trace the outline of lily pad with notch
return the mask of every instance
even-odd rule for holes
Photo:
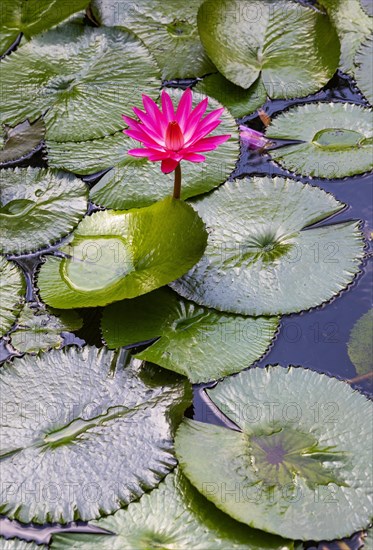
[[[369,488],[372,481],[371,450],[373,442],[372,402],[343,382],[301,367],[283,368],[277,365],[264,368],[253,368],[226,379],[207,392],[214,405],[220,409],[237,428],[233,429],[184,419],[176,434],[175,447],[182,471],[196,488],[219,508],[237,520],[259,529],[293,539],[308,540],[328,540],[345,537],[368,526],[372,518],[372,496]]]
[[[201,39],[207,53],[220,72],[232,83],[245,89],[249,88],[260,78],[270,98],[288,98],[300,97],[316,92],[332,78],[338,66],[340,50],[337,34],[328,16],[310,6],[291,1],[281,0],[264,0],[259,3],[253,0],[206,0],[201,6],[198,13],[198,26]]]
[[[68,18],[75,13],[85,8],[88,4],[90,0],[74,0],[74,2],[60,2],[60,0],[26,0],[2,0],[2,4],[0,14],[0,55],[4,54],[13,44],[21,32],[28,40],[33,36],[42,32]]]
[[[363,256],[363,238],[357,221],[311,226],[344,209],[344,205],[319,188],[288,179],[264,177],[253,177],[227,182],[213,193],[190,202],[205,223],[209,236],[205,253],[199,262],[184,276],[171,284],[172,288],[184,297],[202,305],[224,311],[246,315],[276,315],[297,312],[315,307],[332,298],[351,283],[357,273]]]
[[[271,150],[271,155],[273,159],[286,169],[302,175],[325,178],[341,178],[367,172],[373,168],[373,136],[372,121],[373,113],[370,109],[347,103],[317,103],[297,106],[292,108],[273,119],[266,132],[266,136],[270,139],[299,140],[299,142]]]
[[[4,131],[4,136],[2,139],[2,148],[0,151],[0,167],[6,167],[30,158],[33,154],[42,149],[45,131],[44,120],[40,119],[31,124],[27,120],[13,128],[5,126]]]
[[[2,89],[2,122],[13,126],[27,119],[31,122],[43,115],[46,128],[46,139],[57,141],[83,141],[103,137],[123,128],[122,114],[132,114],[131,106],[141,103],[141,94],[158,95],[160,86],[159,71],[153,57],[141,41],[129,31],[117,28],[95,28],[84,26],[81,19],[77,18],[72,22],[66,23],[36,37],[1,62],[0,75],[4,85]]]
[[[139,548],[166,548],[170,549],[193,548],[200,548],[210,550],[293,550],[293,542],[255,530],[235,521],[220,511],[200,494],[177,469],[166,477],[156,489],[145,495],[137,502],[132,503],[124,510],[120,510],[111,516],[92,522],[93,525],[114,533],[117,537],[105,535],[94,536],[76,533],[57,534],[53,536],[51,550],[63,550],[71,547],[82,550],[89,550],[97,544],[101,550],[131,550]]]
[[[171,194],[173,186],[174,173],[163,174],[160,169],[160,164],[146,159],[128,155],[128,150],[138,146],[139,143],[120,132],[104,138],[80,143],[69,141],[62,143],[47,141],[49,165],[59,167],[81,175],[93,174],[112,167],[91,190],[91,200],[96,204],[107,208],[124,209],[147,206]],[[182,178],[181,199],[207,192],[224,182],[234,169],[239,156],[239,136],[237,124],[229,111],[224,111],[221,116],[221,123],[210,135],[230,134],[231,138],[213,151],[205,153],[206,158],[205,162],[199,163],[181,162]],[[223,106],[215,100],[210,98],[206,114]],[[193,93],[193,108],[207,96],[199,93]],[[181,90],[168,90],[176,105],[181,96]]]
[[[1,305],[0,314],[0,336],[2,336],[11,328],[17,317],[22,307],[26,288],[25,280],[22,272],[18,265],[13,262],[11,262],[0,256],[0,301]]]
[[[163,288],[140,297],[115,303],[105,308],[101,323],[103,339],[109,348],[117,348],[159,337],[157,341],[136,355],[137,358],[149,361],[188,377],[193,384],[217,379],[239,371],[251,365],[265,353],[275,335],[279,322],[278,317],[246,317],[230,314],[224,314],[212,309],[205,308],[183,299],[169,289]]]
[[[49,305],[56,308],[65,309],[103,305],[126,298],[132,298],[151,291],[168,283],[185,273],[201,258],[206,245],[207,235],[203,222],[191,206],[181,201],[169,197],[146,208],[123,211],[101,211],[84,218],[70,238],[70,242],[60,249],[59,257],[48,257],[39,274],[38,285],[42,299]]]
[[[135,359],[126,364],[124,355],[86,346],[82,350],[73,347],[63,350],[54,350],[40,356],[28,355],[7,364],[0,371],[0,380],[5,396],[4,413],[0,430],[5,446],[2,451],[2,472],[1,513],[24,522],[55,522],[64,523],[79,519],[87,520],[112,513],[158,485],[161,479],[175,467],[173,435],[185,408],[190,405],[191,390],[187,380],[168,373],[167,380],[160,368],[148,366]]]
[[[143,0],[139,3],[119,3],[115,0],[94,0],[91,5],[92,12],[97,20],[102,24],[108,26],[121,26],[129,29],[137,34],[153,54],[162,72],[162,79],[191,78],[202,76],[213,71],[215,67],[205,52],[199,38],[197,23],[197,13],[202,0],[190,0],[186,3],[182,0]]]
[[[21,254],[27,252],[33,252],[54,243],[73,230],[86,212],[88,204],[88,189],[85,183],[71,174],[46,169],[30,168],[16,168],[15,170],[9,169],[0,171],[0,181],[1,199],[0,218],[2,229],[0,240],[0,251],[6,253]]]

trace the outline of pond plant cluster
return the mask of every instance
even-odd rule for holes
[[[0,152],[1,225],[0,258],[2,355],[7,358],[1,369],[1,512],[18,532],[0,540],[1,549],[69,548],[84,549],[205,549],[292,550],[358,533],[360,547],[372,548],[372,402],[346,382],[298,365],[254,366],[265,355],[280,330],[281,316],[315,308],[339,296],[353,283],[367,260],[367,242],[359,219],[333,219],[348,206],[316,184],[312,178],[340,180],[367,173],[373,166],[372,14],[368,2],[357,0],[319,0],[319,4],[289,0],[143,0],[136,2],[124,0],[2,0],[0,50],[2,148]],[[357,321],[347,351],[360,375],[370,372],[372,311]],[[208,384],[203,395],[222,421],[211,423],[190,419],[193,384]],[[337,72],[352,81],[358,101],[327,101],[320,94]],[[236,165],[250,147],[278,169],[278,173],[234,175]],[[261,107],[272,100],[289,102],[272,120]],[[36,528],[21,524],[55,524],[47,541],[33,536]],[[249,124],[259,113],[266,132],[262,133]],[[99,323],[101,342],[94,335],[95,323]]]

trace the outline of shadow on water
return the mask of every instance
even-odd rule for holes
[[[260,367],[270,364],[299,365],[346,380],[354,379],[357,374],[346,350],[350,332],[354,324],[372,305],[372,239],[373,223],[371,207],[373,200],[372,178],[370,174],[335,180],[297,177],[275,164],[265,152],[243,150],[236,169],[231,177],[241,178],[251,175],[264,175],[290,177],[322,188],[347,205],[343,211],[333,217],[333,223],[354,219],[361,220],[361,226],[366,238],[366,257],[360,273],[349,287],[333,300],[319,307],[303,313],[283,316],[277,336],[267,353],[256,365]],[[351,102],[366,106],[365,101],[351,79],[339,72],[327,86],[315,95],[293,100],[268,100],[262,108],[270,117],[294,105],[316,101]],[[0,517],[1,535],[7,538],[16,537],[42,544],[49,542],[52,534],[60,531],[103,532],[83,522],[76,522],[63,527],[58,525],[28,526]],[[222,415],[208,398],[205,388],[215,384],[195,385],[193,406],[188,415],[198,420],[237,429],[235,425]],[[65,343],[101,345],[99,330],[100,307],[83,311],[84,327],[77,334],[77,339]],[[26,275],[28,301],[37,299],[34,283],[34,275],[40,263],[41,253],[16,259]],[[362,533],[357,533],[352,538],[330,543],[305,543],[306,550],[358,550],[363,544]],[[264,125],[255,113],[242,118],[239,122],[259,131],[264,131]],[[354,387],[369,396],[373,393],[372,379],[357,381]],[[33,166],[45,166],[45,159],[40,151],[27,162]],[[6,341],[0,342],[0,358],[5,359],[11,355]],[[99,181],[104,172],[83,179],[90,185]],[[183,86],[191,85],[193,81],[184,81]],[[47,252],[52,254],[55,247],[51,247]],[[181,84],[177,82],[170,82],[172,86]]]

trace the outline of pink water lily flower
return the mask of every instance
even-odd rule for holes
[[[127,135],[141,142],[145,147],[128,150],[128,154],[137,157],[146,157],[153,162],[161,162],[161,169],[163,173],[170,173],[176,169],[180,170],[179,163],[183,160],[197,163],[205,161],[205,157],[200,153],[214,150],[218,146],[230,138],[230,135],[225,135],[205,137],[221,123],[220,116],[225,109],[221,108],[213,111],[203,118],[208,104],[208,98],[203,99],[192,111],[192,91],[188,88],[183,93],[176,110],[169,95],[164,90],[161,95],[162,110],[147,94],[142,96],[145,112],[135,107],[132,109],[139,120],[123,115],[123,119],[130,128],[122,131]]]

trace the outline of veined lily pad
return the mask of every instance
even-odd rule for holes
[[[205,222],[209,234],[208,243],[203,257],[186,275],[171,285],[181,295],[202,305],[224,311],[249,315],[272,315],[296,312],[317,306],[333,297],[350,283],[359,269],[359,264],[363,255],[363,241],[357,222],[347,222],[307,229],[311,225],[325,219],[343,209],[344,205],[328,194],[318,188],[298,182],[280,178],[254,177],[226,183],[212,194],[194,201],[193,206]]]
[[[9,127],[5,127],[5,134],[2,140],[2,148],[0,151],[0,166],[6,165],[29,158],[38,148],[40,146],[44,136],[45,129],[43,120],[41,119],[31,124],[27,120],[13,128]]]
[[[49,257],[41,269],[38,280],[42,299],[50,306],[63,309],[104,305],[116,301],[141,295],[164,285],[182,275],[200,259],[206,246],[207,234],[202,221],[193,209],[186,203],[169,197],[149,207],[127,211],[100,211],[83,219],[73,234],[71,242],[60,249],[65,258],[57,257]]]
[[[367,535],[364,542],[364,547],[363,545],[364,550],[373,550],[373,528],[369,528],[367,532]]]
[[[120,132],[106,138],[83,143],[73,143],[69,141],[65,143],[47,142],[49,162],[51,166],[64,168],[77,174],[90,174],[114,166],[91,190],[91,199],[94,203],[108,208],[125,209],[146,206],[171,194],[173,186],[174,174],[163,174],[160,169],[160,163],[149,162],[146,158],[133,157],[127,154],[128,150],[139,146],[137,142]],[[211,135],[231,134],[231,138],[215,150],[205,153],[206,161],[201,163],[181,162],[182,184],[181,195],[183,199],[209,191],[224,182],[233,171],[239,155],[239,137],[237,125],[231,114],[225,110],[221,117],[222,122]],[[217,101],[210,99],[206,114],[221,107]],[[193,92],[193,107],[207,96]],[[181,95],[179,89],[169,93],[173,95],[175,106]]]
[[[304,96],[315,92],[330,80],[338,65],[340,51],[338,38],[328,16],[312,8],[293,1],[281,0],[264,0],[259,3],[254,0],[205,0],[198,13],[198,26],[201,39],[207,53],[221,73],[233,83],[246,89],[253,85],[260,78],[270,98],[288,98]]]
[[[271,342],[278,327],[278,317],[248,317],[221,313],[214,310],[198,306],[179,297],[169,289],[161,289],[141,297],[112,304],[105,309],[102,320],[102,335],[109,348],[115,348],[159,337],[155,343],[137,355],[137,357],[157,364],[163,367],[185,375],[194,383],[204,382],[217,379],[239,371],[251,365],[264,354]]]
[[[1,306],[0,311],[0,336],[3,336],[12,326],[22,306],[25,289],[25,281],[20,268],[15,263],[7,261],[4,257],[0,257],[0,302]]]
[[[86,347],[82,349],[54,350],[41,356],[26,356],[4,366],[0,371],[0,381],[4,397],[1,433],[5,446],[2,451],[2,468],[1,513],[24,522],[68,522],[79,518],[87,520],[111,513],[139,497],[147,490],[154,488],[175,465],[172,437],[183,411],[189,404],[190,391],[187,381],[178,379],[169,373],[166,380],[163,372],[156,368],[146,367],[138,360],[133,360],[127,366],[111,352]]]
[[[47,130],[45,135],[49,140],[62,141],[82,141],[106,136],[123,128],[122,114],[132,114],[131,106],[140,103],[142,93],[157,95],[160,83],[157,66],[150,53],[138,38],[123,29],[91,28],[76,22],[67,23],[37,37],[2,61],[0,71],[2,85],[2,122],[14,125],[28,118],[31,122],[43,114]]]
[[[82,327],[82,320],[75,311],[65,311],[52,310],[50,311],[45,308],[27,303],[19,316],[15,330],[11,332],[11,343],[16,350],[22,353],[33,353],[41,351],[45,351],[52,348],[60,348],[63,344],[63,337],[60,333],[78,330]]]
[[[126,510],[120,510],[113,515],[91,523],[91,524],[115,533],[116,537],[104,535],[95,536],[76,533],[58,534],[53,537],[51,548],[57,550],[72,548],[87,550],[98,547],[102,550],[130,550],[144,548],[163,548],[179,550],[183,548],[213,550],[239,549],[244,550],[293,550],[293,542],[289,541],[251,529],[233,520],[210,503],[197,492],[180,471],[169,474],[161,484],[149,494],[144,495],[138,502],[130,504]]]
[[[250,114],[263,105],[267,99],[267,92],[260,77],[248,90],[246,90],[232,83],[219,73],[217,73],[205,77],[202,81],[198,82],[194,89],[207,95],[215,98],[231,112],[234,117],[239,118],[244,116]]]
[[[373,84],[371,76],[373,72],[373,40],[371,37],[367,42],[363,44],[359,50],[355,59],[355,62],[357,66],[355,73],[355,77],[358,85],[360,89],[368,101],[373,105]]]
[[[294,539],[315,540],[342,538],[367,527],[372,517],[372,497],[370,489],[372,481],[371,452],[373,443],[372,402],[343,382],[306,369],[274,366],[264,369],[254,368],[227,379],[207,392],[214,404],[232,421],[237,425],[238,431],[185,419],[177,433],[175,443],[176,453],[183,471],[198,490],[218,507],[236,519],[253,527]]]
[[[47,548],[45,545],[38,545],[35,543],[17,539],[10,539],[6,540],[0,537],[0,544],[1,550],[43,550]]]
[[[83,182],[72,175],[45,169],[27,168],[17,168],[13,170],[9,169],[0,171],[0,182],[1,198],[0,219],[2,230],[0,241],[0,248],[1,252],[20,254],[26,252],[34,251],[54,243],[73,229],[86,212],[88,191],[87,186]]]
[[[353,363],[356,369],[357,373],[362,375],[373,371],[373,344],[372,340],[373,332],[373,309],[371,309],[361,317],[355,324],[351,332],[348,344],[348,354],[352,363]]]
[[[319,4],[325,7],[337,31],[341,45],[341,49],[340,68],[345,72],[354,72],[355,68],[354,62],[354,58],[361,45],[371,34],[373,29],[372,20],[363,9],[360,0],[318,0]]]
[[[45,30],[57,24],[77,12],[84,9],[90,0],[74,0],[74,2],[62,2],[58,0],[2,0],[0,15],[0,54],[5,53],[15,41],[20,33],[28,38]]]
[[[114,0],[93,0],[92,5],[92,11],[97,20],[102,24],[109,26],[123,26],[133,31],[138,35],[153,54],[161,69],[163,79],[186,78],[202,76],[216,69],[206,54],[200,41],[197,25],[197,13],[202,0],[190,0],[186,2],[182,0],[142,0],[138,3],[130,2],[118,2]]]
[[[373,112],[369,109],[346,103],[317,103],[297,106],[285,112],[274,118],[266,133],[267,138],[298,140],[302,142],[271,150],[271,157],[287,169],[306,176],[333,178],[340,178],[366,172],[373,168]]]

